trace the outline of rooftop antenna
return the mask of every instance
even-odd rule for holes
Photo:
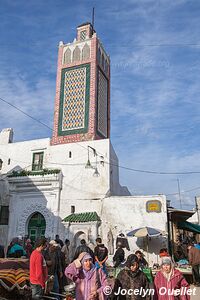
[[[178,189],[179,199],[180,205],[180,209],[182,209],[182,202],[180,188],[180,182],[178,178],[177,179]]]
[[[94,31],[94,20],[95,12],[95,8],[93,6],[92,15],[92,25]]]

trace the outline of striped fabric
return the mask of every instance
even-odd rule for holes
[[[6,290],[11,291],[15,288],[16,288],[20,290],[26,288],[29,283],[29,260],[27,259],[12,259],[8,258],[10,259],[0,259],[0,285],[6,289]]]

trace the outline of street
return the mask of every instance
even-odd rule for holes
[[[195,287],[191,285],[192,290],[194,288],[196,288],[196,293],[195,294],[197,295],[192,295],[191,298],[191,300],[199,300],[200,298],[200,287]]]

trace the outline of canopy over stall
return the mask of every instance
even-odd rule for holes
[[[200,234],[200,225],[191,223],[192,222],[184,221],[180,221],[182,222],[178,222],[177,225],[178,228],[181,229],[193,232],[199,234]]]

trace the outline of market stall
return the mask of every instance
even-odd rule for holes
[[[14,258],[6,258],[4,259],[0,259],[0,295],[8,299],[14,299],[16,300],[19,296],[20,294],[20,299],[31,299],[31,291],[29,281],[29,261],[28,259]]]

